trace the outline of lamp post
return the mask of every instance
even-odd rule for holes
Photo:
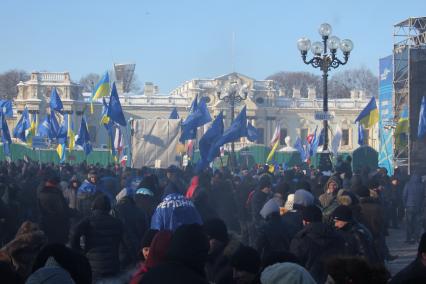
[[[341,40],[335,36],[331,36],[332,28],[329,24],[325,23],[320,25],[319,32],[322,38],[322,42],[318,41],[311,44],[311,41],[305,37],[300,38],[297,43],[297,46],[300,51],[304,63],[320,69],[322,71],[323,87],[323,110],[325,118],[323,121],[324,133],[324,141],[323,150],[320,157],[319,168],[324,171],[331,170],[332,167],[328,147],[329,142],[328,131],[328,73],[332,68],[335,69],[342,65],[345,65],[348,61],[350,53],[353,48],[353,44],[351,40],[347,39]],[[339,47],[343,53],[343,60],[338,59],[336,54]],[[310,48],[313,55],[312,59],[307,60],[307,53]]]
[[[237,81],[233,80],[228,83],[224,88],[217,91],[217,96],[219,100],[221,100],[230,105],[231,109],[231,125],[234,120],[235,115],[234,114],[235,108],[235,104],[247,99],[248,93],[248,89],[247,85],[240,85]],[[235,147],[234,142],[231,142],[231,167],[235,167]]]

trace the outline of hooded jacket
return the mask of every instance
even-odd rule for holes
[[[327,276],[325,269],[325,263],[330,257],[344,253],[344,239],[338,235],[337,232],[327,225],[319,222],[314,222],[307,225],[298,233],[296,235],[291,242],[290,247],[290,252],[296,255],[305,268],[310,272],[312,276],[318,283],[322,283],[326,280]]]

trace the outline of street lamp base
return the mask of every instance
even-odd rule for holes
[[[319,155],[319,160],[318,167],[321,172],[327,171],[331,171],[332,169],[332,163],[329,151],[326,151],[322,152],[318,152],[317,155]]]

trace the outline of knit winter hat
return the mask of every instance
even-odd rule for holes
[[[98,210],[106,212],[108,212],[111,210],[111,206],[110,201],[107,196],[103,195],[101,195],[97,197],[96,198],[93,202],[92,206],[92,210]]]
[[[213,218],[206,221],[203,225],[203,227],[205,232],[210,238],[218,240],[224,243],[228,243],[228,234],[226,224],[221,219],[217,218]]]
[[[300,189],[296,191],[294,195],[294,204],[301,205],[305,207],[312,205],[314,202],[314,196],[309,192],[305,190],[301,189]]]
[[[315,284],[315,281],[310,274],[306,269],[299,265],[294,263],[287,262],[285,263],[279,263],[266,267],[263,271],[261,275],[261,280],[260,278],[262,284]]]
[[[302,217],[304,221],[311,222],[321,222],[322,220],[322,212],[320,208],[318,206],[314,205],[309,205],[311,206],[304,207],[302,210]]]
[[[351,222],[353,217],[352,216],[352,212],[350,208],[348,206],[340,205],[334,210],[333,214],[334,220],[349,222]]]
[[[280,211],[279,204],[278,206],[278,201],[274,198],[271,199],[265,203],[260,212],[260,215],[264,218],[266,219],[269,215],[275,212],[279,213]]]
[[[256,250],[250,247],[246,246],[241,246],[234,254],[231,259],[231,266],[236,269],[240,271],[245,271],[250,273],[257,274],[259,271],[261,262],[259,254]]]

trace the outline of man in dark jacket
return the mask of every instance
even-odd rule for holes
[[[38,194],[38,205],[40,213],[39,216],[39,223],[42,230],[46,234],[49,243],[60,243],[67,244],[70,225],[70,210],[65,200],[61,191],[58,186],[60,179],[53,171],[46,174],[46,178],[43,187]]]
[[[138,253],[140,241],[144,235],[147,228],[145,213],[137,207],[132,197],[127,195],[119,199],[112,212],[112,216],[120,220],[123,224],[124,231],[123,238],[123,244],[120,248],[120,260],[123,269],[125,268],[134,266],[138,260]]]
[[[357,256],[365,258],[369,263],[373,264],[377,264],[379,261],[377,253],[374,245],[372,236],[368,229],[353,219],[352,214],[352,210],[347,206],[341,205],[335,209],[333,215],[333,219],[338,232],[343,238],[345,242],[345,254],[352,256]]]
[[[406,210],[407,229],[406,236],[406,242],[411,243],[419,239],[419,230],[418,230],[420,222],[419,217],[421,216],[421,212],[423,208],[423,203],[425,196],[425,192],[424,187],[421,182],[421,177],[415,174],[413,174],[408,182],[405,186],[403,192],[403,203]]]
[[[119,273],[120,269],[119,254],[119,246],[122,239],[123,227],[121,221],[109,215],[111,208],[109,199],[105,195],[100,195],[95,200],[92,206],[93,214],[89,217],[84,218],[74,229],[71,239],[71,245],[73,249],[82,250],[85,254],[89,261],[91,266],[94,280],[111,277]],[[84,248],[80,247],[80,237],[84,237]]]
[[[204,267],[207,259],[209,248],[209,241],[201,226],[196,224],[190,225],[183,225],[178,228],[173,235],[167,256],[167,260],[165,263],[151,269],[144,275],[140,283],[145,284],[169,283],[180,284],[185,284],[189,283],[198,284],[205,284],[209,283],[206,278]]]
[[[426,233],[424,233],[421,238],[418,249],[418,253],[416,259],[407,266],[393,277],[389,284],[418,284],[426,282]]]
[[[328,259],[336,255],[344,254],[344,239],[334,230],[329,226],[322,223],[322,212],[316,205],[310,205],[312,206],[305,207],[302,212],[304,228],[292,239],[290,246],[290,252],[294,254],[300,260],[303,265],[311,274],[314,279],[319,283],[324,283],[327,278],[327,275],[325,265]]]
[[[209,239],[210,244],[210,248],[205,269],[206,270],[207,278],[211,283],[231,283],[233,277],[231,263],[230,263],[232,255],[236,252],[241,245],[241,243],[230,235],[228,235],[226,224],[220,219],[217,218],[208,220],[202,225]]]
[[[87,179],[83,181],[77,192],[77,208],[80,213],[84,216],[89,216],[91,213],[91,207],[97,195],[96,185],[97,181],[97,176],[95,171],[90,171],[88,174]]]

